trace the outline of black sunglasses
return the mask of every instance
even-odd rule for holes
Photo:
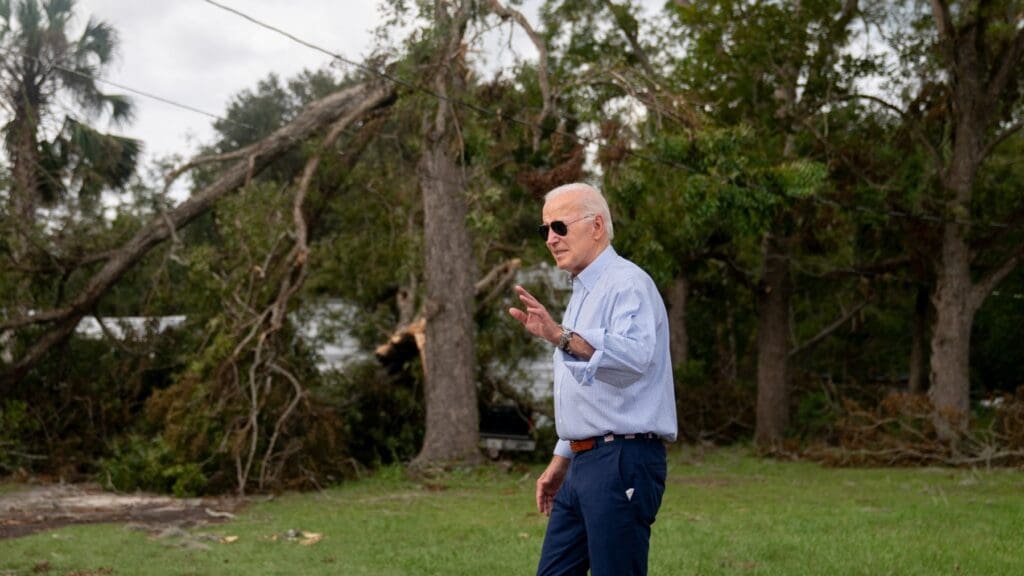
[[[538,232],[543,240],[547,240],[549,233],[549,229],[554,232],[557,236],[565,236],[568,232],[568,226],[582,220],[595,217],[595,214],[588,214],[571,221],[567,222],[559,220],[554,221],[548,224],[543,224],[538,227]]]

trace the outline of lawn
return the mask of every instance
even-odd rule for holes
[[[756,459],[744,449],[715,450],[705,453],[687,447],[670,451],[669,487],[653,533],[650,574],[655,575],[760,575],[847,574],[940,575],[945,574],[1024,575],[1024,475],[1014,470],[884,469],[827,469],[811,463]],[[193,575],[518,575],[534,573],[546,521],[533,510],[534,478],[541,468],[491,466],[471,471],[455,471],[427,483],[409,481],[397,468],[385,469],[374,476],[316,493],[290,494],[250,506],[233,521],[187,533],[159,538],[118,525],[79,526],[0,542],[0,575],[58,574]]]

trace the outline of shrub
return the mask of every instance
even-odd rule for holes
[[[198,464],[176,462],[173,453],[161,437],[145,439],[137,435],[130,435],[115,442],[112,448],[112,455],[100,461],[100,477],[107,488],[125,492],[139,490],[153,491],[164,493],[171,492],[180,497],[200,495],[207,485],[207,480]]]

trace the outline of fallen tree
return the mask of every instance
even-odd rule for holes
[[[311,104],[293,120],[264,139],[231,154],[195,160],[186,165],[186,169],[211,161],[228,161],[232,162],[214,182],[174,208],[156,216],[122,246],[110,252],[103,266],[91,276],[85,286],[66,306],[12,319],[0,324],[0,333],[36,325],[49,325],[35,341],[7,370],[0,379],[0,394],[4,394],[55,346],[67,339],[82,318],[91,312],[103,296],[153,248],[174,235],[176,230],[185,226],[212,208],[219,199],[241,187],[281,155],[299,145],[327,126],[332,126],[332,137],[373,111],[392,102],[396,96],[394,86],[390,83],[364,82],[334,93]],[[175,175],[184,171],[180,168]]]

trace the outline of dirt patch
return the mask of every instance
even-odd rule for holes
[[[143,529],[159,532],[169,527],[186,528],[221,522],[231,518],[246,502],[241,498],[199,498],[185,499],[146,494],[115,494],[103,491],[97,484],[53,484],[40,486],[33,486],[0,495],[0,539],[14,538],[73,524],[112,523],[130,523]]]

